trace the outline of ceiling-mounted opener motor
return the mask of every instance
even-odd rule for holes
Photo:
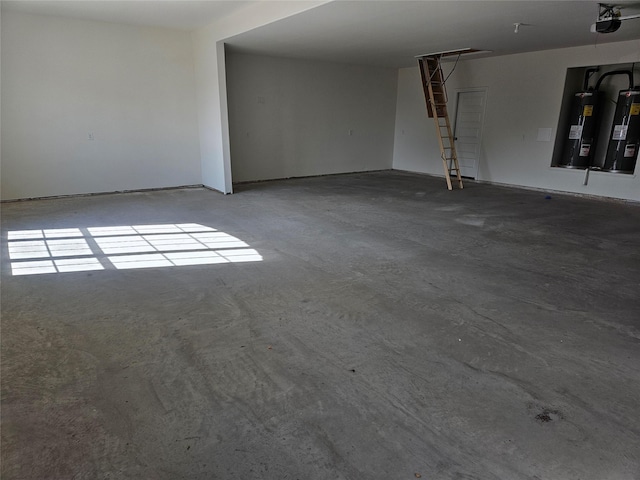
[[[640,18],[640,13],[631,14],[622,16],[621,9],[629,6],[627,5],[622,5],[606,4],[600,3],[598,9],[598,16],[595,23],[591,25],[590,31],[593,33],[602,33],[604,34],[616,32],[620,27],[623,20],[637,19]]]

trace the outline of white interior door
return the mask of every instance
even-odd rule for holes
[[[475,89],[467,91],[460,91],[457,95],[456,120],[455,125],[456,150],[462,176],[475,179],[477,175],[481,149],[481,139],[486,100],[486,89]]]

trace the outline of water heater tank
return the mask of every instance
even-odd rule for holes
[[[569,132],[565,144],[562,157],[557,166],[568,168],[587,168],[592,165],[592,161],[595,150],[595,144],[597,136],[598,106],[600,95],[598,91],[591,90],[579,92],[574,95],[570,113],[569,124]]]
[[[617,105],[615,113],[606,156],[603,169],[612,172],[633,173],[634,171],[640,148],[640,89],[635,88],[627,90],[624,90],[619,93]]]

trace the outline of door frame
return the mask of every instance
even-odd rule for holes
[[[482,159],[482,145],[484,130],[488,92],[488,87],[484,86],[485,87],[478,87],[460,88],[456,89],[455,120],[453,133],[455,138],[457,138],[458,113],[459,97],[461,93],[467,93],[480,92],[484,93],[484,100],[485,102],[482,114],[478,148],[478,156],[473,177],[465,177],[467,178],[478,179],[479,166]],[[457,145],[456,147],[456,154],[457,152]]]

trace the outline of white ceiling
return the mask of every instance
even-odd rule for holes
[[[492,51],[493,56],[530,51],[640,39],[640,19],[626,20],[617,32],[609,34],[594,34],[589,31],[598,14],[598,1],[538,0],[466,0],[417,1],[397,0],[337,0],[228,39],[229,47],[235,51],[394,67],[415,65],[415,56],[420,54],[468,47]],[[192,30],[259,2],[234,0],[220,1],[167,0],[127,1],[84,0],[80,1],[9,1],[3,0],[2,9],[104,21]],[[623,15],[640,13],[640,2],[622,1]],[[522,23],[518,34],[513,33],[516,21]]]
[[[636,39],[640,39],[640,19],[626,20],[617,32],[608,34],[594,34],[589,31],[598,14],[598,3],[594,1],[544,1],[540,0],[520,1],[453,0],[443,1],[339,1],[326,4],[286,19],[261,27],[228,40],[235,50],[258,53],[302,57],[394,67],[413,66],[416,55],[470,47],[482,50],[491,50],[493,55],[500,55]],[[627,2],[622,15],[640,12],[640,2]],[[518,34],[513,33],[516,22],[523,23]]]
[[[219,18],[227,16],[255,2],[236,0],[218,1],[196,0],[2,0],[2,9],[27,13],[75,18],[89,20],[190,30],[204,26]]]

